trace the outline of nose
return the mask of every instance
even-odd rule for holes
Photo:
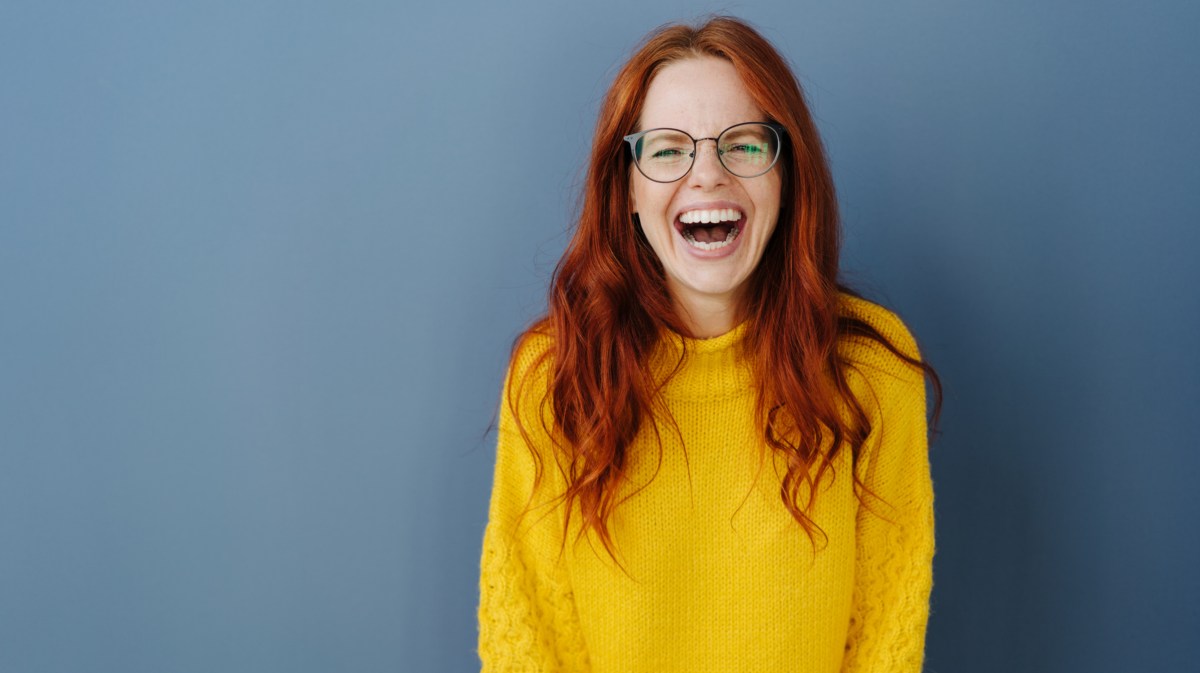
[[[688,184],[702,188],[710,188],[724,184],[728,179],[728,174],[719,158],[716,139],[710,138],[697,140],[696,147],[696,154],[691,170],[688,175]]]

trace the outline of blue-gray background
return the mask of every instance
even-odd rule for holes
[[[1200,657],[1199,453],[1200,345],[1200,133],[1200,5],[1187,0],[1140,3],[1085,0],[771,2],[716,5],[678,2],[406,4],[224,1],[203,3],[3,3],[0,27],[0,671],[466,671],[474,668],[477,561],[493,462],[489,427],[511,338],[542,308],[544,283],[564,243],[597,104],[615,68],[650,27],[724,8],[757,23],[797,67],[829,148],[846,216],[848,278],[904,315],[948,384],[944,435],[933,449],[940,540],[927,657],[929,671],[1185,671]]]

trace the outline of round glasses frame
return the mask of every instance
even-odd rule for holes
[[[763,175],[770,171],[777,162],[782,152],[782,141],[785,134],[783,126],[772,122],[742,122],[724,129],[717,137],[695,138],[683,130],[667,127],[661,127],[649,129],[625,136],[623,139],[628,143],[633,161],[642,175],[653,182],[667,184],[681,180],[693,169],[700,141],[711,140],[716,144],[717,157],[723,168],[732,175],[742,178],[751,178]],[[776,151],[769,165],[758,172],[748,175],[744,175],[734,172],[725,162],[723,156],[724,152],[720,145],[720,138],[730,131],[749,125],[763,126],[771,130],[774,134],[776,141]],[[672,131],[677,132],[690,139],[694,146],[689,156],[690,160],[687,168],[679,177],[669,180],[662,180],[651,177],[642,167],[638,158],[638,144],[646,135],[656,131]]]

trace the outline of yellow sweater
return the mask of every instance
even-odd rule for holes
[[[917,673],[922,665],[934,552],[933,495],[927,451],[924,382],[920,371],[866,340],[848,339],[840,347],[854,364],[850,384],[871,417],[872,430],[855,470],[889,506],[862,507],[852,488],[850,451],[842,450],[835,459],[835,476],[826,475],[813,517],[829,538],[817,551],[779,498],[782,466],[768,450],[765,464],[754,416],[755,398],[751,375],[738,359],[745,324],[718,338],[688,341],[688,358],[662,393],[683,434],[683,445],[665,422],[658,425],[663,442],[661,466],[653,428],[646,422],[629,451],[630,486],[649,484],[615,510],[608,523],[627,575],[613,563],[596,539],[574,543],[578,516],[560,555],[564,509],[553,501],[563,485],[536,411],[545,387],[544,371],[534,372],[519,409],[546,466],[541,487],[533,494],[534,461],[512,418],[507,399],[502,402],[494,484],[482,553],[479,650],[484,672],[555,671],[606,673],[862,672]],[[899,319],[879,306],[846,296],[842,310],[867,321],[909,355],[916,355],[915,343]],[[519,351],[511,365],[517,376],[527,375],[538,351],[549,346],[548,337]],[[678,347],[664,340],[652,366],[664,372],[678,359]]]

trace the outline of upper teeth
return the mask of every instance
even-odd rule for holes
[[[737,221],[741,219],[742,215],[737,209],[714,209],[712,210],[693,210],[682,213],[679,218],[681,223],[686,224],[693,224],[700,223],[704,224]]]

